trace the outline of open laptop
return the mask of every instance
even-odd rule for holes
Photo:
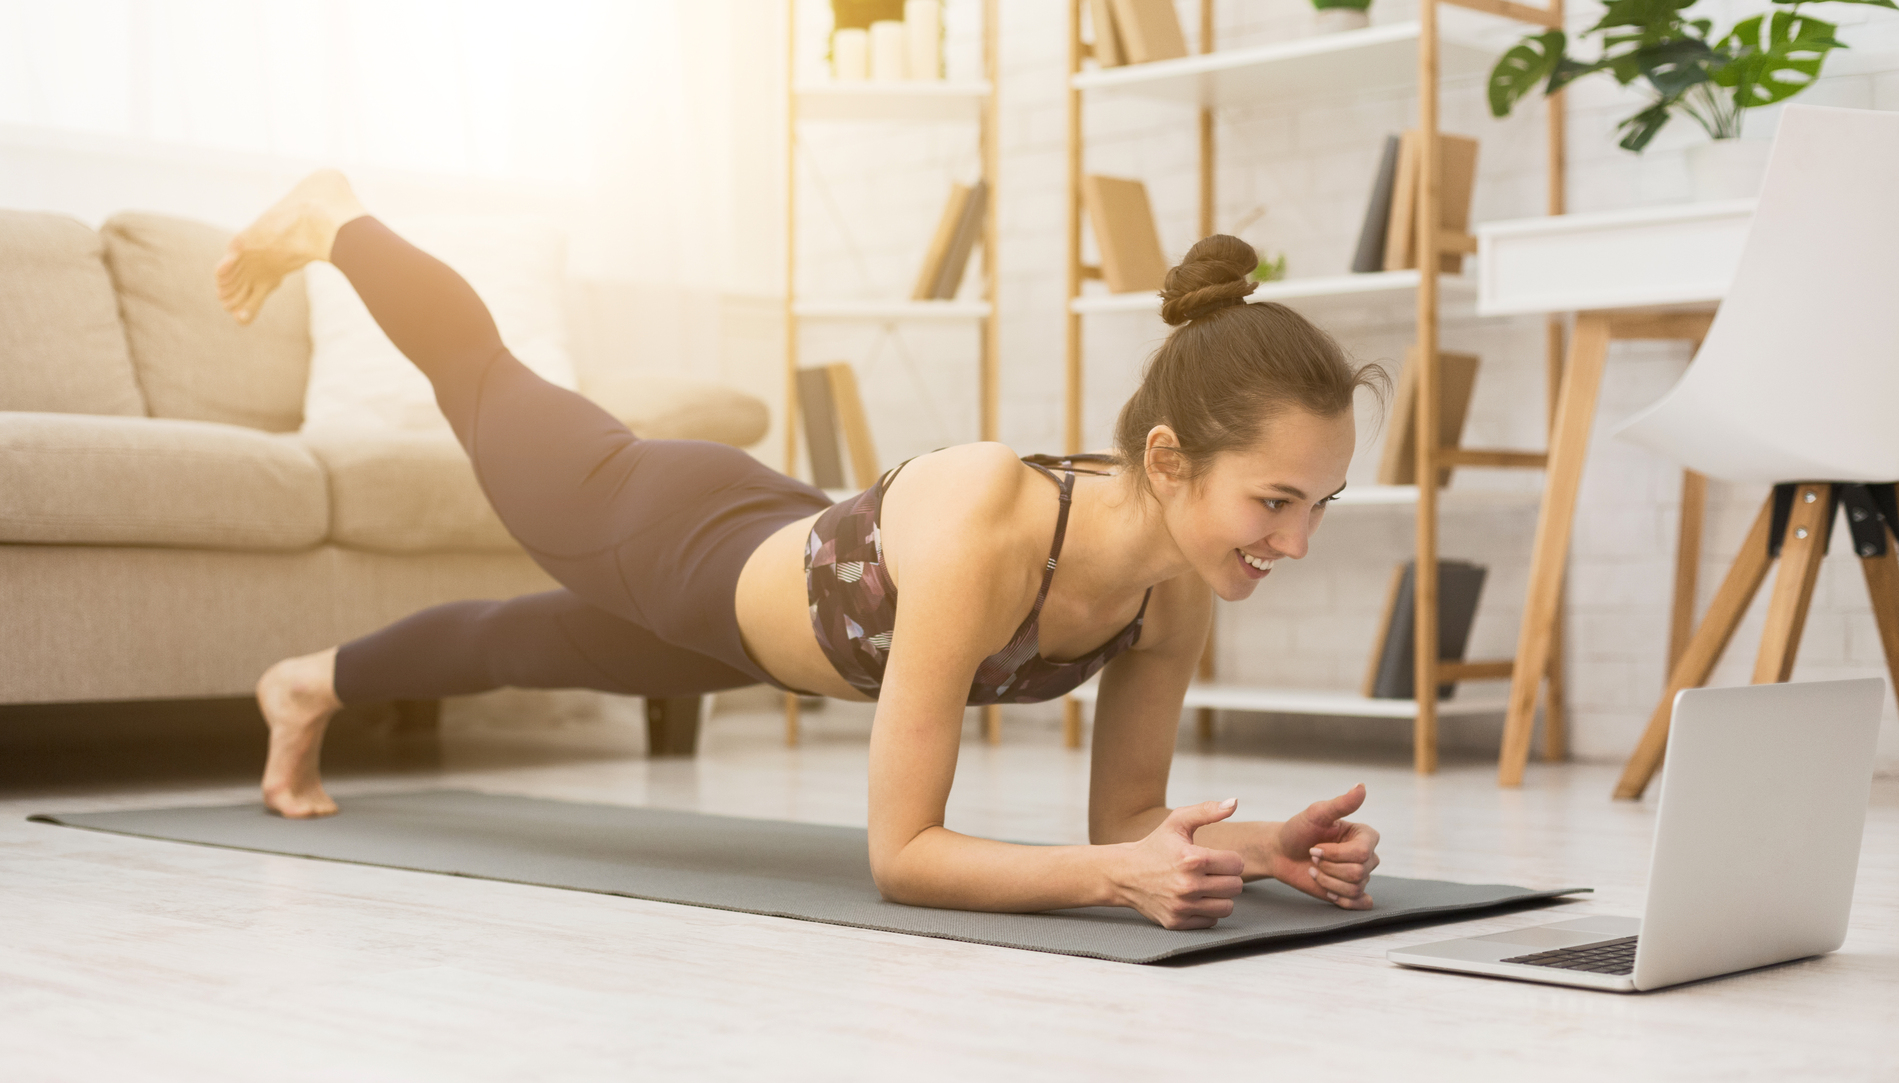
[[[1644,917],[1591,917],[1389,951],[1388,960],[1404,965],[1622,992],[1649,990],[1833,951],[1844,941],[1869,796],[1884,681],[1869,679],[1682,691],[1675,701],[1665,760]]]

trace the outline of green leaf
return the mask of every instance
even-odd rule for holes
[[[1773,0],[1774,3],[1785,5],[1794,5],[1811,2],[1830,2],[1853,3],[1895,9],[1899,9],[1899,3],[1895,3],[1894,0]]]
[[[1501,57],[1491,71],[1488,87],[1488,100],[1493,117],[1507,116],[1514,105],[1557,69],[1559,62],[1565,60],[1566,36],[1561,29],[1553,29],[1541,34],[1525,38]]]
[[[1671,101],[1665,99],[1626,119],[1618,125],[1618,130],[1625,133],[1618,145],[1624,149],[1640,153],[1669,120]]]
[[[1679,22],[1679,11],[1694,4],[1697,0],[1607,0],[1604,17],[1587,32],[1592,33],[1611,27],[1624,26],[1640,27],[1646,33],[1664,33]]]
[[[1692,38],[1682,38],[1639,50],[1636,59],[1642,73],[1664,98],[1671,99],[1678,97],[1690,88],[1711,78],[1710,68],[1722,66],[1718,57],[1705,41]]]
[[[1834,37],[1835,25],[1790,11],[1775,11],[1769,16],[1755,16],[1737,24],[1718,46],[1734,58],[1713,72],[1714,81],[1733,90],[1739,108],[1753,108],[1785,100],[1807,88],[1819,75],[1827,52],[1845,46]]]

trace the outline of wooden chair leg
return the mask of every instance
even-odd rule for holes
[[[1893,540],[1889,535],[1886,553],[1862,558],[1862,568],[1893,686],[1899,690],[1899,547],[1892,544]]]
[[[1681,501],[1668,658],[1669,670],[1678,662],[1694,630],[1694,614],[1706,503],[1707,476],[1685,469],[1682,476]]]
[[[1001,744],[1001,719],[999,706],[993,704],[984,706],[982,716],[982,723],[985,741],[992,746]]]
[[[1070,749],[1078,749],[1082,747],[1083,726],[1081,701],[1072,697],[1065,697],[1063,703],[1063,722],[1064,746]]]
[[[1539,686],[1548,668],[1576,502],[1610,336],[1610,319],[1606,315],[1585,313],[1577,318],[1549,451],[1544,494],[1541,503],[1526,600],[1499,763],[1499,784],[1508,787],[1520,786],[1529,755]]]
[[[1797,486],[1782,548],[1753,679],[1754,684],[1781,683],[1790,678],[1821,563],[1825,555],[1833,511],[1831,484],[1810,483]]]
[[[1675,697],[1681,690],[1702,685],[1718,662],[1756,595],[1772,562],[1770,547],[1774,500],[1769,495],[1703,619],[1674,666],[1660,700],[1615,789],[1615,798],[1639,799],[1661,762],[1665,748]]]
[[[787,747],[797,747],[800,742],[800,707],[798,695],[786,691],[784,699],[785,742]]]

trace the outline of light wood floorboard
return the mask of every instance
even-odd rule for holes
[[[1362,779],[1372,792],[1364,817],[1383,831],[1386,873],[1531,885],[1590,884],[1599,892],[1582,903],[1179,966],[1142,967],[564,891],[132,839],[24,822],[26,813],[250,799],[245,777],[31,781],[31,771],[11,770],[0,821],[0,1077],[18,1081],[780,1079],[784,1080],[1455,1079],[1607,1080],[1895,1079],[1899,1066],[1899,779],[1877,781],[1848,942],[1831,956],[1635,997],[1401,969],[1383,961],[1387,947],[1598,913],[1639,914],[1655,803],[1610,801],[1616,765],[1531,764],[1523,790],[1499,791],[1493,761],[1448,759],[1436,776],[1415,776],[1401,755],[1263,748],[1231,720],[1211,755],[1183,744],[1172,778],[1175,802],[1239,796],[1242,814],[1273,819]],[[440,769],[391,769],[338,780],[337,796],[435,786],[857,825],[866,818],[862,719],[838,706],[815,717],[802,748],[783,748],[775,712],[716,716],[696,761],[645,761],[634,740],[599,727],[534,735],[449,733]],[[948,821],[957,829],[1011,839],[1083,840],[1087,753],[1065,751],[1054,728],[1012,732],[1000,748],[983,745],[971,727]],[[1798,855],[1763,855],[1762,876],[1798,875]]]

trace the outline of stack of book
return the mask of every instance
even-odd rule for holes
[[[974,185],[953,184],[950,196],[926,255],[912,294],[912,300],[952,300],[959,291],[972,251],[981,237],[987,198],[987,184],[979,179]]]
[[[1088,0],[1094,32],[1093,55],[1099,66],[1110,67],[1179,58],[1188,55],[1184,36],[1172,0]]]
[[[1422,133],[1413,130],[1388,137],[1370,198],[1351,270],[1356,273],[1404,270],[1419,266],[1416,242],[1416,210],[1422,178],[1418,164]],[[1439,177],[1440,233],[1467,233],[1477,162],[1477,140],[1439,133]],[[1445,252],[1439,256],[1439,270],[1448,273],[1461,272],[1463,255]]]

